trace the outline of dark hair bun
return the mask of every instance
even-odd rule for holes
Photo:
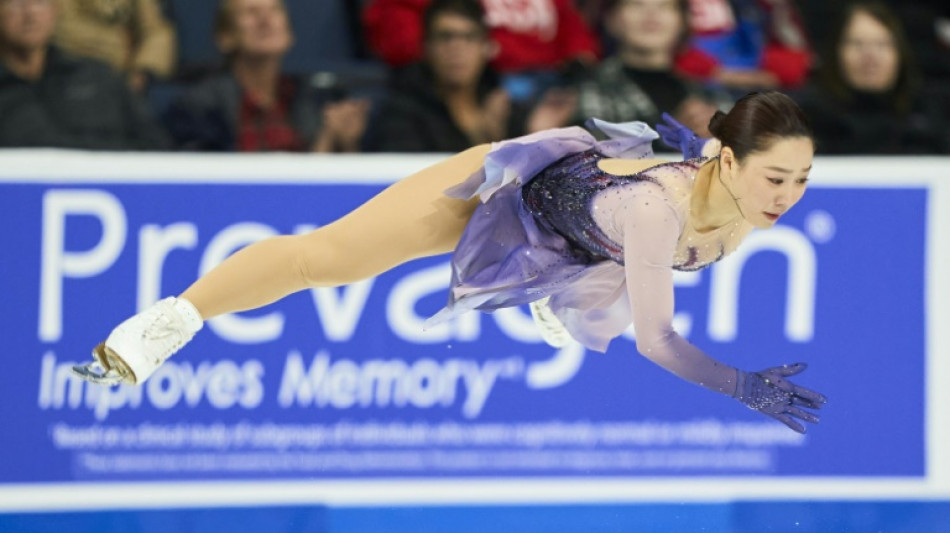
[[[726,117],[725,113],[719,110],[717,110],[711,118],[709,122],[708,127],[709,132],[713,135],[713,137],[721,139],[722,130],[723,126],[723,121]]]

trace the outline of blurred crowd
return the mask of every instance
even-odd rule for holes
[[[950,1],[859,0],[835,2],[809,0],[0,0],[0,147],[55,147],[102,150],[357,152],[450,152],[548,128],[583,124],[589,116],[616,122],[640,120],[654,125],[665,111],[704,136],[709,118],[752,90],[780,89],[797,99],[812,121],[821,154],[950,154]]]

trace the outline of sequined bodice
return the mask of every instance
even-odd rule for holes
[[[593,220],[591,210],[591,200],[597,193],[641,178],[637,176],[617,176],[603,172],[596,163],[604,157],[593,149],[568,156],[549,166],[524,187],[522,193],[525,204],[540,224],[564,236],[579,253],[587,253],[595,259],[609,259],[623,264],[623,247],[609,238]]]
[[[677,270],[690,271],[702,269],[733,251],[751,229],[751,225],[739,219],[733,223],[709,232],[697,232],[689,222],[689,200],[694,179],[703,161],[693,160],[663,164],[631,175],[614,175],[601,170],[597,163],[605,157],[594,149],[568,156],[550,165],[525,186],[522,193],[525,204],[539,224],[562,235],[571,244],[578,254],[587,255],[593,260],[611,260],[621,264],[625,263],[621,231],[604,220],[611,220],[628,198],[641,194],[655,195],[658,201],[668,202],[679,223],[681,231],[671,267]]]

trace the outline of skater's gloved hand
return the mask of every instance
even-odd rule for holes
[[[664,112],[661,117],[666,124],[660,123],[656,124],[656,129],[660,136],[662,142],[672,148],[679,150],[683,153],[684,159],[693,159],[701,156],[703,147],[709,139],[702,138],[696,135],[692,130],[680,123],[667,113]]]
[[[778,420],[797,432],[805,433],[805,428],[797,419],[812,423],[818,423],[818,416],[801,408],[818,409],[827,402],[826,396],[790,382],[786,378],[801,373],[808,366],[802,362],[795,364],[769,368],[758,372],[739,372],[735,398],[746,406]]]

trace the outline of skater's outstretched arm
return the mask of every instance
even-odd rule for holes
[[[342,285],[377,275],[411,259],[450,252],[455,248],[478,200],[461,200],[444,196],[445,190],[463,181],[483,164],[489,145],[482,145],[462,152],[395,183],[353,211],[333,223],[303,235],[274,237],[250,245],[231,256],[188,288],[181,296],[193,304],[204,320],[222,314],[261,307],[294,292],[313,287]]]
[[[642,355],[683,379],[735,398],[747,406],[779,420],[797,432],[804,433],[806,428],[798,420],[815,423],[819,417],[803,408],[819,409],[826,401],[824,396],[784,379],[805,370],[804,363],[775,367],[758,372],[745,372],[716,360],[682,338],[672,327],[674,310],[673,257],[680,232],[680,224],[675,210],[665,200],[659,190],[654,194],[643,194],[626,202],[618,217],[618,224],[624,228],[624,251],[627,287],[632,309],[638,350]]]

